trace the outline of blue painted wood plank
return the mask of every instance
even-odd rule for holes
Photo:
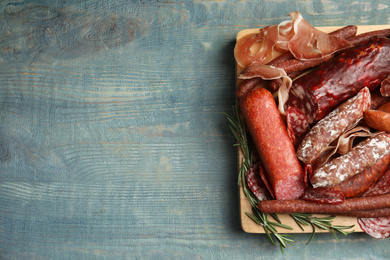
[[[2,1],[0,8],[0,259],[87,259],[105,258],[146,259],[278,259],[288,256],[305,258],[384,259],[389,253],[386,240],[375,240],[363,234],[354,234],[337,242],[331,234],[320,234],[307,246],[308,235],[296,235],[296,243],[282,255],[279,249],[272,246],[264,235],[244,234],[240,228],[237,177],[237,155],[224,113],[230,113],[234,101],[233,94],[235,85],[233,49],[235,36],[242,29],[266,26],[286,19],[289,12],[298,10],[315,26],[389,23],[389,6],[381,1],[147,1]]]

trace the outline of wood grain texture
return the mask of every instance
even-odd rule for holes
[[[240,226],[236,152],[224,113],[230,113],[234,102],[235,73],[233,51],[236,34],[243,29],[260,27],[284,20],[289,12],[298,10],[316,26],[387,23],[389,12],[388,5],[378,1],[329,1],[238,1],[138,1],[110,0],[30,1],[0,1],[0,259],[11,259],[255,259],[282,258],[279,248],[273,247],[265,236],[243,233]],[[385,258],[389,253],[386,240],[376,240],[362,234],[354,234],[337,242],[331,234],[321,234],[307,247],[307,235],[296,235],[296,243],[284,253],[290,257],[313,258]]]

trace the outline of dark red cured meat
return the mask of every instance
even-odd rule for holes
[[[272,199],[272,198],[264,184],[261,180],[260,178],[259,171],[259,166],[260,162],[258,161],[251,165],[246,174],[246,178],[248,186],[252,192],[256,197],[259,201],[267,200]]]
[[[343,193],[340,189],[336,188],[307,188],[302,198],[304,200],[313,201],[321,203],[339,204],[344,202],[345,198]]]
[[[286,117],[287,127],[290,138],[295,145],[296,141],[296,137],[302,136],[303,135],[309,131],[309,126],[307,122],[306,118],[302,111],[294,107],[288,107],[286,111]]]
[[[371,109],[374,110],[378,109],[378,108],[387,103],[390,102],[390,97],[385,97],[380,93],[380,89],[376,89],[376,90],[371,92]],[[386,112],[390,112],[390,111],[384,111]]]
[[[253,78],[249,79],[246,79],[241,82],[237,88],[235,92],[236,98],[239,99],[243,97],[257,86],[263,82],[263,79],[261,78]]]
[[[279,200],[294,199],[301,197],[305,188],[303,178],[303,170],[296,156],[294,147],[290,140],[282,118],[279,112],[272,94],[267,90],[263,88],[257,88],[246,95],[240,102],[241,111],[255,144],[269,181],[275,198]]]
[[[328,214],[341,214],[353,211],[359,211],[372,210],[382,208],[390,208],[390,193],[386,194],[374,196],[362,197],[346,199],[343,203],[338,204],[320,203],[301,199],[293,200],[270,200],[261,202],[258,204],[258,208],[261,212],[266,213],[305,213]]]
[[[291,59],[275,64],[274,66],[278,68],[284,69],[287,74],[294,72],[308,69],[314,67],[323,63],[330,60],[334,56],[332,55],[327,55],[321,58],[306,60]]]
[[[390,97],[390,76],[389,76],[384,80],[383,80],[381,84],[380,91],[381,95],[385,97]]]
[[[373,37],[379,37],[377,36],[385,37],[389,37],[390,35],[390,29],[382,29],[384,30],[379,30],[368,32],[351,37],[347,39],[351,44],[355,46],[362,43],[363,42],[368,40]]]
[[[373,37],[363,44],[349,49],[338,56],[319,66],[309,73],[299,78],[294,81],[290,90],[287,106],[294,106],[302,110],[305,114],[310,125],[323,118],[336,107],[346,100],[354,95],[363,88],[367,86],[371,91],[377,88],[380,84],[390,73],[390,39],[381,37]]]
[[[356,197],[362,195],[369,187],[377,182],[382,176],[386,171],[390,164],[390,153],[387,153],[373,165],[367,168],[360,173],[343,182],[336,186],[336,188],[340,189],[346,198]]]

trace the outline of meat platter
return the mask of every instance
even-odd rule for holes
[[[240,204],[240,210],[241,224],[244,231],[248,233],[265,233],[263,227],[254,222],[251,218],[248,217],[246,213],[251,211],[251,206],[246,197],[243,191],[242,185],[239,192]],[[311,233],[313,229],[309,226],[302,230],[295,222],[290,216],[282,214],[278,214],[280,221],[284,224],[293,228],[291,229],[278,228],[278,232],[283,233]],[[333,224],[336,225],[349,226],[353,225],[354,232],[362,232],[362,230],[357,223],[357,217],[336,216],[333,220]],[[370,25],[368,26],[358,26],[358,30],[357,34],[373,31],[377,30],[386,29],[390,27],[389,25]],[[237,41],[246,35],[257,32],[260,29],[255,28],[253,29],[248,29],[240,31],[237,35],[236,38]],[[341,27],[317,27],[318,30],[329,33]],[[237,64],[236,77],[244,68]],[[241,168],[242,156],[241,150],[239,150],[239,166]],[[237,78],[237,85],[239,85],[242,80]],[[327,232],[329,231],[323,230],[318,230],[315,232]]]

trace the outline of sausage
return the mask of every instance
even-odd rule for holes
[[[371,218],[386,217],[390,216],[390,208],[381,208],[379,209],[367,210],[357,211],[353,211],[344,213],[340,213],[337,215],[342,216],[347,216],[361,218]]]
[[[310,125],[326,116],[327,114],[346,100],[355,95],[363,88],[367,86],[371,91],[377,88],[390,72],[390,39],[379,37],[373,37],[363,44],[349,49],[336,57],[314,69],[307,74],[295,80],[292,85],[289,94],[289,98],[286,104],[288,106],[294,106],[302,110],[305,114]]]
[[[390,29],[384,29],[380,30],[372,31],[357,35],[358,36],[354,36],[347,39],[351,44],[355,46],[358,45],[363,42],[368,40],[373,37],[389,37],[390,35]]]
[[[342,104],[313,126],[309,132],[305,136],[297,149],[297,155],[300,160],[306,164],[312,164],[316,158],[318,158],[327,148],[330,144],[346,131],[358,123],[363,117],[363,111],[369,109],[371,105],[370,93],[368,88],[363,88],[356,96],[351,98]]]
[[[239,99],[241,98],[251,91],[257,86],[263,82],[263,79],[261,78],[253,78],[249,79],[246,79],[241,82],[237,88],[235,92],[235,95],[237,99]]]
[[[258,161],[251,165],[246,174],[246,179],[248,186],[257,199],[260,201],[272,199],[272,198],[263,182],[261,181],[259,173],[259,168],[260,162]]]
[[[332,55],[326,55],[326,56],[319,58],[315,59],[305,60],[292,59],[281,62],[274,65],[276,67],[284,69],[287,74],[292,73],[296,71],[300,71],[308,69],[316,66],[330,60],[334,56]]]
[[[386,215],[382,215],[390,208],[384,208],[380,210],[373,210],[373,214],[370,216],[359,216],[357,221],[362,230],[371,236],[377,238],[386,238],[390,236],[390,212]],[[376,184],[370,187],[362,196],[375,196],[383,194],[390,194],[390,167]]]
[[[364,112],[364,119],[367,125],[379,131],[381,131],[390,132],[390,113],[377,110],[368,110]]]
[[[361,211],[372,210],[382,208],[390,208],[390,193],[387,194],[364,197],[352,198],[346,199],[344,203],[336,204],[322,203],[299,199],[297,200],[270,200],[261,202],[258,204],[258,208],[261,212],[266,213],[306,213],[329,214],[342,214],[347,213],[353,211]]]
[[[386,97],[390,97],[390,76],[388,76],[385,80],[381,82],[380,92],[382,96]]]
[[[272,193],[277,200],[294,199],[301,197],[304,191],[304,180],[303,171],[299,161],[296,156],[294,147],[289,138],[287,131],[272,94],[267,90],[263,88],[257,88],[246,95],[240,102],[241,111],[255,144],[269,181],[272,189]]]
[[[340,189],[346,198],[356,197],[362,195],[369,187],[377,182],[383,175],[386,171],[390,164],[390,151],[380,159],[373,165],[367,168],[360,173],[355,175],[349,179],[342,182],[334,188]]]
[[[303,136],[305,134],[309,131],[309,127],[305,116],[300,110],[294,107],[288,107],[286,111],[286,118],[287,128],[290,139],[291,139],[294,146],[298,143],[300,143],[300,140],[297,141],[297,137]]]
[[[340,156],[326,163],[322,166],[314,170],[310,180],[313,187],[332,187],[343,181],[348,179],[374,164],[386,154],[390,152],[390,134],[384,133],[379,133],[362,141],[354,147],[346,154]]]
[[[385,97],[381,95],[380,90],[381,89],[376,89],[376,90],[371,92],[371,109],[374,110],[379,110],[383,111],[388,112],[390,113],[390,105],[388,109],[388,110],[379,109],[380,106],[381,108],[384,104],[389,103],[390,103],[390,97]]]

